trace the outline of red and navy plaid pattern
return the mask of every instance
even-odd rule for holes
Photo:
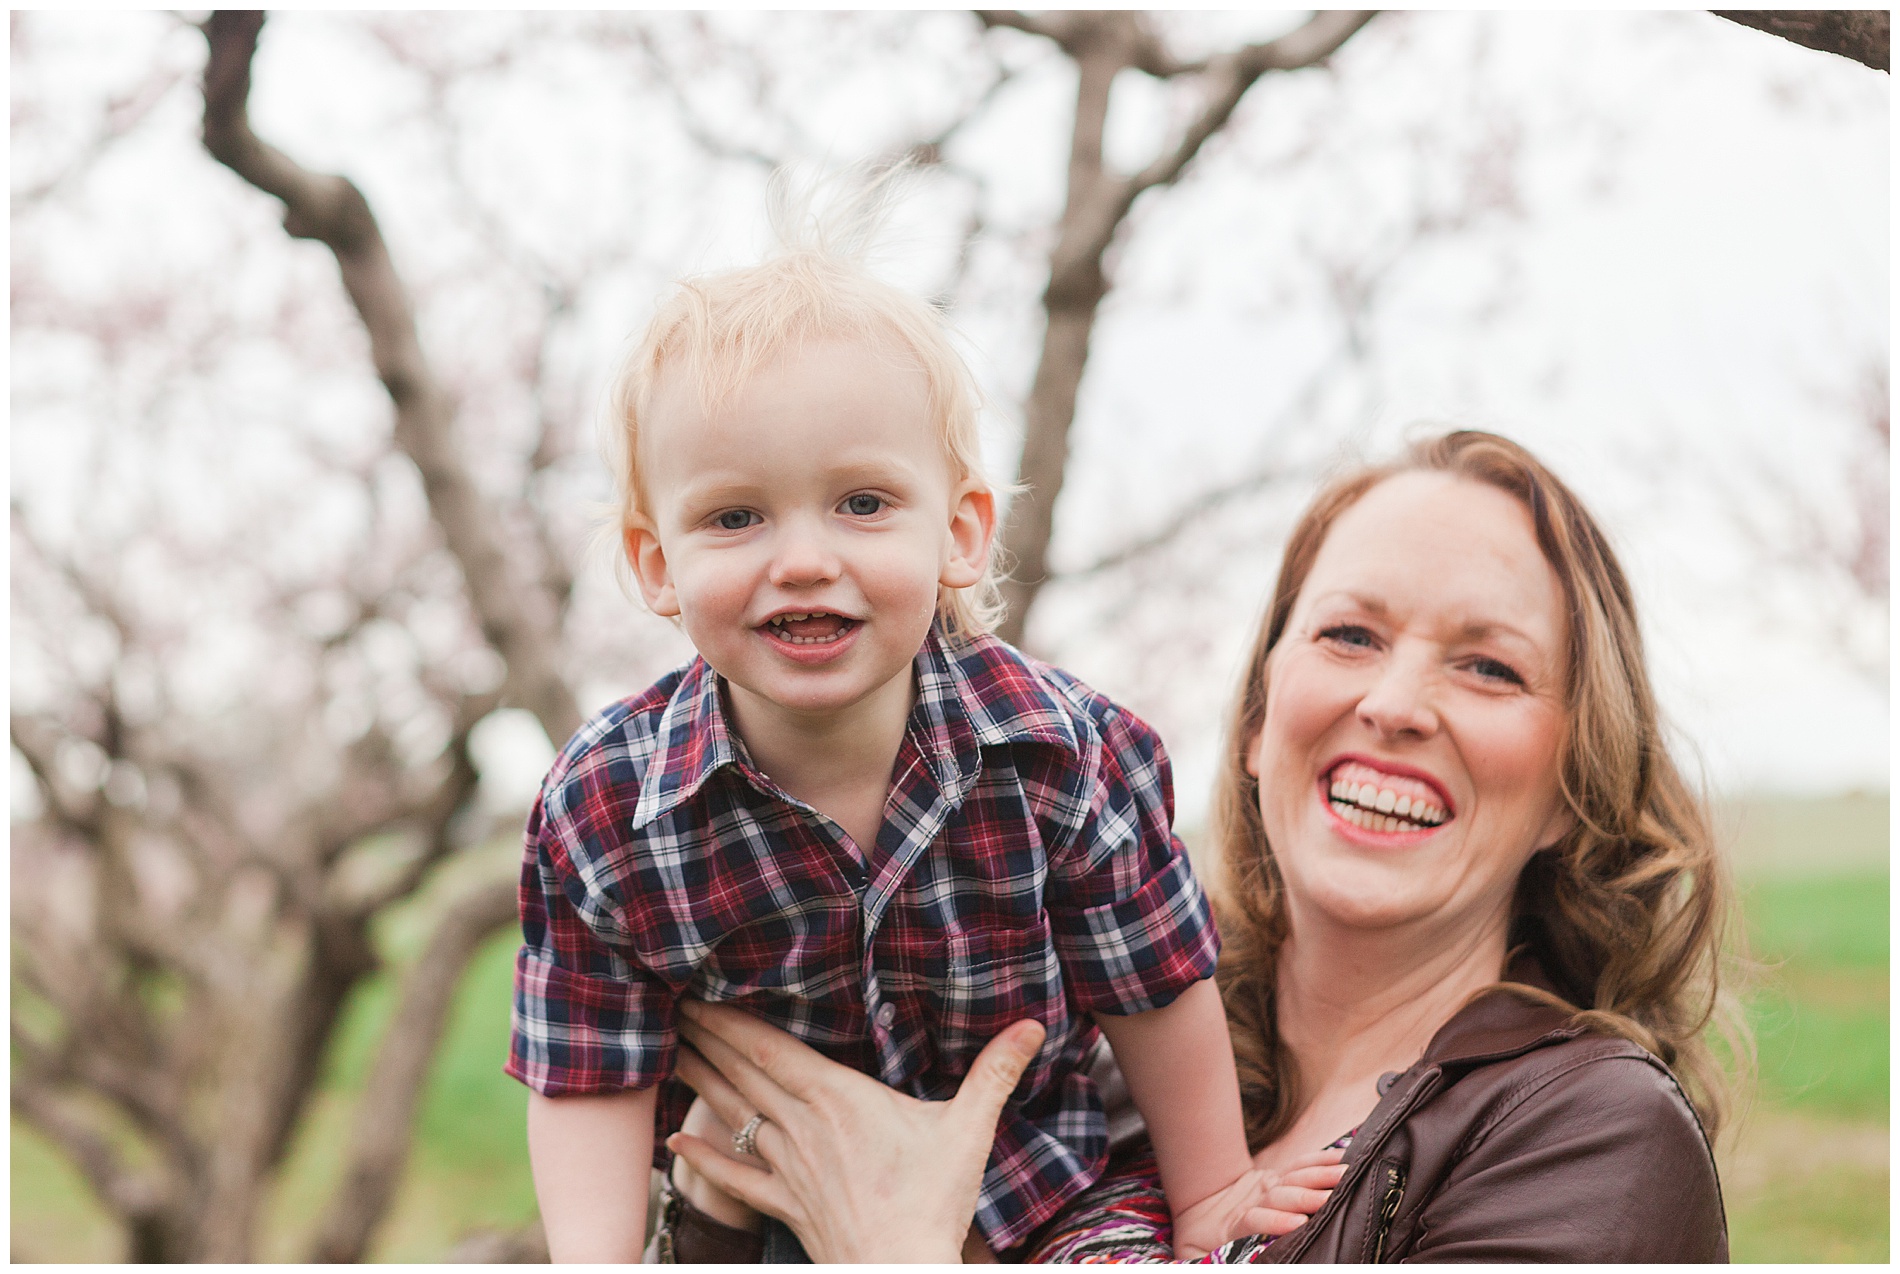
[[[834,824],[758,772],[729,724],[717,675],[700,659],[588,721],[559,757],[530,816],[520,898],[525,943],[518,957],[509,1073],[546,1095],[608,1092],[663,1083],[657,1138],[676,1130],[691,1096],[673,1075],[679,998],[737,1002],[831,1057],[922,1099],[947,1099],[984,1044],[1012,1022],[1035,1016],[1049,1036],[1004,1113],[982,1188],[976,1221],[994,1248],[1013,1247],[1098,1176],[1106,1161],[1106,1126],[1099,1098],[1080,1067],[1097,1034],[1089,1012],[1130,1013],[1160,1007],[1214,970],[1218,943],[1204,896],[1173,834],[1170,768],[1158,737],[1140,721],[1065,674],[988,637],[951,644],[935,630],[914,663],[919,689],[896,764],[884,825],[861,865]]]

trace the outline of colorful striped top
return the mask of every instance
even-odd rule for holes
[[[1162,1190],[1153,1150],[1143,1141],[1126,1153],[1113,1158],[1103,1176],[1073,1202],[1034,1240],[1024,1260],[1030,1263],[1173,1263],[1171,1211]],[[1234,1241],[1201,1259],[1201,1263],[1252,1263],[1273,1243],[1273,1237],[1256,1235]],[[1327,1147],[1343,1149],[1350,1145],[1355,1128]]]

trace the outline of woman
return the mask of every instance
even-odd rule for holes
[[[1310,1182],[1316,1150],[1345,1145],[1343,1177],[1303,1226],[1276,1240],[1241,1240],[1219,1260],[1723,1260],[1728,1247],[1708,1137],[1720,1117],[1719,1072],[1703,1035],[1722,1002],[1717,981],[1729,892],[1703,814],[1664,749],[1627,582],[1599,529],[1570,492],[1521,447],[1490,435],[1462,431],[1417,446],[1403,462],[1347,475],[1320,494],[1296,528],[1238,700],[1215,811],[1225,897],[1221,975],[1258,1167]],[[834,1067],[733,1009],[705,1008],[686,1035],[715,1070],[690,1058],[681,1071],[729,1122],[764,1115],[757,1142],[772,1171],[749,1170],[690,1137],[677,1146],[701,1172],[792,1225],[819,1259],[949,1259],[967,1223],[987,1127],[1030,1026],[1002,1036],[969,1080],[970,1100],[927,1108]],[[1119,1162],[1030,1248],[1031,1260],[1166,1257],[1165,1209],[1151,1206],[1152,1168],[1137,1157]]]

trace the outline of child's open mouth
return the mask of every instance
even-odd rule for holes
[[[826,612],[783,613],[768,621],[764,627],[771,636],[793,645],[824,645],[839,641],[861,622]]]
[[[1432,788],[1416,779],[1387,773],[1357,762],[1347,762],[1334,769],[1327,786],[1331,809],[1342,819],[1368,831],[1388,833],[1424,832],[1444,824],[1450,817]]]

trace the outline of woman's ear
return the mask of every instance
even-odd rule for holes
[[[642,516],[623,527],[623,547],[645,603],[657,615],[672,618],[681,615],[675,589],[668,570],[663,546],[650,521]]]
[[[1265,735],[1264,721],[1246,745],[1243,755],[1244,768],[1249,775],[1258,779],[1261,773],[1262,763],[1261,750]]]
[[[940,585],[952,588],[968,587],[980,581],[988,564],[996,523],[994,493],[972,478],[959,486],[951,511],[949,552],[940,575]]]

